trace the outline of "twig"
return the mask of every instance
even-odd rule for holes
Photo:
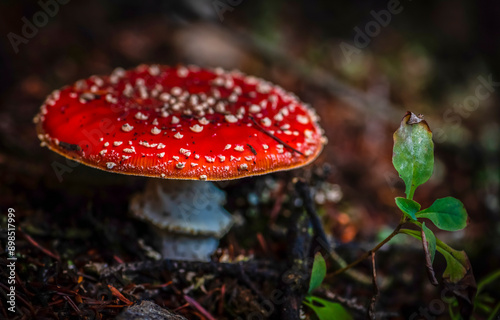
[[[342,268],[335,271],[331,276],[335,276],[350,269],[358,264],[364,260],[374,252],[378,251],[382,246],[388,242],[395,236],[399,233],[400,230],[404,223],[406,223],[406,219],[402,218],[402,219],[398,225],[392,233],[386,238],[374,247],[366,252],[356,260],[348,265]]]
[[[25,233],[19,228],[19,233],[25,237],[27,241],[33,245],[35,247],[39,249],[47,255],[59,261],[60,261],[60,259],[59,255],[53,253],[47,249],[43,247],[35,241],[32,237]]]
[[[288,265],[289,269],[283,273],[280,288],[286,298],[280,309],[280,318],[290,320],[300,320],[300,307],[308,288],[307,282],[310,272],[308,262],[308,254],[310,249],[311,239],[308,230],[309,220],[307,216],[296,210],[293,214],[287,236],[287,240],[290,245],[288,247]]]
[[[265,129],[255,120],[253,116],[249,116],[249,117],[257,128],[258,128],[258,130],[262,132],[278,142],[291,150],[305,157],[305,154],[301,152],[294,148]]]
[[[184,299],[193,307],[199,311],[201,313],[208,319],[211,320],[215,320],[215,318],[204,308],[194,299],[186,295],[184,295]]]
[[[373,320],[377,319],[376,318],[375,313],[375,307],[379,294],[379,288],[377,282],[376,266],[375,261],[375,252],[371,252],[372,272],[372,276],[374,293],[371,299],[370,304],[368,310],[368,317]]]
[[[248,288],[250,288],[254,293],[258,295],[261,300],[266,300],[266,298],[262,293],[254,284],[249,278],[244,269],[243,270],[243,266],[240,262],[239,267],[240,265],[240,278]]]
[[[69,296],[63,295],[62,298],[68,302],[68,303],[77,314],[79,315],[81,314],[81,310],[78,307]]]
[[[149,272],[157,272],[162,271],[177,272],[181,269],[187,271],[199,272],[207,274],[224,275],[224,276],[239,277],[241,274],[241,268],[251,277],[257,279],[278,279],[280,275],[280,265],[272,269],[262,267],[260,261],[255,261],[235,263],[202,262],[188,261],[181,261],[165,259],[158,261],[145,261],[121,264],[96,270],[100,275],[101,278],[110,278],[122,273],[133,274],[137,274]],[[285,269],[282,265],[281,269]]]
[[[308,187],[306,183],[299,179],[294,180],[297,192],[302,199],[304,207],[310,219],[317,242],[321,245],[325,252],[338,267],[343,268],[348,264],[330,247],[329,242],[325,233],[320,219],[314,207],[314,204]],[[369,277],[359,272],[353,270],[349,270],[346,273],[350,278],[366,285],[370,285],[371,281]]]
[[[108,288],[109,288],[113,296],[117,297],[120,301],[124,302],[128,307],[134,303],[128,299],[117,289],[111,285],[108,284]]]
[[[365,316],[367,313],[367,309],[363,305],[359,304],[355,297],[351,299],[343,297],[331,292],[321,288],[315,289],[315,295],[324,299],[339,303],[345,307],[353,311],[357,314]],[[384,312],[380,311],[375,313],[376,318],[380,319],[396,317],[400,316],[397,312]]]

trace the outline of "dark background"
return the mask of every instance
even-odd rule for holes
[[[142,63],[179,64],[190,63],[208,67],[234,68],[269,80],[282,86],[313,106],[321,117],[329,143],[314,166],[330,165],[328,183],[340,185],[344,196],[339,203],[324,203],[321,208],[327,230],[350,261],[351,249],[368,248],[398,222],[399,215],[393,199],[403,194],[403,186],[391,164],[392,136],[406,110],[423,114],[435,133],[436,170],[432,179],[417,190],[416,199],[426,207],[439,197],[452,196],[463,200],[470,217],[470,224],[464,231],[453,233],[439,232],[438,236],[456,248],[465,249],[471,260],[477,281],[500,268],[499,159],[500,137],[498,87],[472,111],[463,106],[464,99],[474,95],[481,78],[500,82],[500,4],[496,1],[401,1],[402,12],[391,16],[391,21],[371,38],[369,44],[346,60],[341,48],[342,44],[354,45],[357,27],[363,30],[374,19],[370,12],[387,9],[388,1],[321,1],[243,0],[226,12],[217,12],[212,0],[168,1],[141,0],[73,1],[58,6],[58,12],[15,52],[8,38],[9,32],[22,36],[23,16],[30,21],[41,8],[37,1],[11,1],[0,2],[0,201],[3,213],[10,206],[18,212],[19,226],[50,248],[60,248],[56,240],[64,231],[47,230],[56,226],[92,230],[80,245],[90,248],[101,240],[103,230],[88,227],[98,223],[118,229],[112,217],[126,216],[129,195],[143,187],[145,179],[115,175],[80,166],[59,182],[51,167],[52,161],[61,161],[59,156],[39,146],[32,119],[45,98],[51,91],[93,74],[109,74],[116,66],[130,68]],[[410,280],[381,294],[380,309],[413,311],[439,297],[440,291],[426,283],[423,257],[416,242],[400,240],[388,253],[380,256],[381,274],[410,274]],[[261,178],[239,180],[225,186],[226,192],[241,201],[229,201],[227,209],[240,213],[251,221],[246,193],[258,192]],[[106,262],[117,252],[126,256],[128,252],[116,243],[98,257]],[[243,248],[251,251],[256,242],[248,226],[250,238],[239,241]],[[273,176],[277,180],[306,173],[300,171]],[[79,248],[73,257],[86,250]]]

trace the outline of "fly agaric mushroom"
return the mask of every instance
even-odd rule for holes
[[[47,98],[35,120],[39,139],[52,150],[73,160],[105,171],[167,179],[198,180],[229,180],[299,167],[310,163],[319,155],[326,140],[323,135],[315,112],[294,95],[264,80],[235,71],[228,72],[221,69],[204,69],[194,66],[174,66],[142,65],[132,70],[115,69],[110,76],[94,76],[55,91]],[[169,187],[150,186],[144,195],[137,197],[130,208],[144,219],[157,222],[158,226],[172,234],[193,235],[209,238],[220,238],[228,229],[232,222],[224,210],[207,210],[211,206],[224,201],[212,189],[209,193],[218,201],[207,201],[204,207],[200,207],[195,219],[199,219],[197,228],[191,228],[182,216],[172,213],[179,211],[172,203],[163,196],[167,190],[191,188],[191,194],[200,198],[201,187],[173,181]],[[201,227],[210,221],[215,222],[209,225],[207,231]],[[171,257],[171,248],[163,254]],[[179,252],[184,250],[174,245]]]

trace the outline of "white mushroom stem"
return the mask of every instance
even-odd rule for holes
[[[132,200],[130,207],[134,215],[153,224],[162,240],[161,252],[164,258],[180,260],[208,261],[211,255],[217,248],[219,240],[230,228],[233,223],[232,216],[221,206],[225,201],[225,193],[209,182],[199,181],[149,179],[144,193],[136,195]]]

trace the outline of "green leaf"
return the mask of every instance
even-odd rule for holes
[[[427,123],[423,120],[411,112],[407,112],[403,118],[399,129],[394,133],[393,164],[406,186],[405,192],[408,199],[412,199],[416,188],[427,181],[431,176],[433,172],[434,162],[434,145],[432,139],[432,133]]]
[[[415,214],[420,210],[421,206],[420,204],[412,200],[403,198],[401,197],[397,197],[396,196],[395,201],[397,205],[401,210],[404,214],[413,220],[417,220]]]
[[[464,251],[453,250],[453,252],[446,251],[445,249],[438,247],[437,249],[445,258],[447,265],[446,269],[443,273],[443,278],[447,278],[450,282],[455,283],[459,282],[463,278],[464,278],[467,272],[466,268],[468,261],[467,257]]]
[[[326,263],[320,252],[317,252],[314,259],[309,287],[309,289],[308,293],[310,293],[321,285],[326,275]]]
[[[436,249],[436,238],[433,232],[423,223],[422,225],[422,229],[424,233],[427,243],[428,252],[430,256],[431,260],[431,263],[433,263],[435,255]]]
[[[439,229],[449,231],[454,231],[463,229],[467,224],[467,213],[462,202],[452,197],[445,197],[447,198],[438,199],[428,208],[416,213],[416,218],[426,218],[432,221]]]
[[[332,302],[321,298],[309,295],[304,298],[303,303],[315,312],[319,320],[329,320],[333,319],[340,320],[352,320],[352,317],[345,309],[341,304]]]

